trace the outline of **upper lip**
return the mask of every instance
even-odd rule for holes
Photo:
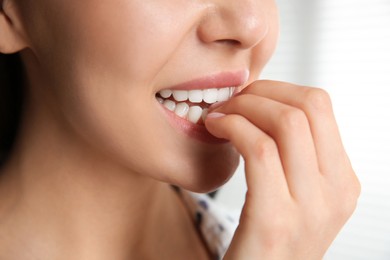
[[[208,75],[206,76],[194,79],[168,87],[163,88],[165,89],[176,90],[192,90],[197,89],[197,90],[213,88],[238,87],[242,85],[248,80],[249,74],[248,70],[240,70],[238,71],[222,72]]]

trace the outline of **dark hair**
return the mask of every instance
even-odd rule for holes
[[[18,130],[21,116],[23,100],[23,66],[19,54],[12,54],[8,55],[0,54],[0,167],[3,165],[9,154],[13,146]]]

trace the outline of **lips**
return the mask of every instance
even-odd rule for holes
[[[211,143],[219,143],[224,140],[215,138],[209,133],[204,125],[204,122],[208,112],[208,108],[215,103],[229,100],[235,94],[237,87],[244,85],[248,79],[250,73],[246,70],[235,72],[226,72],[204,77],[169,87],[163,88],[155,94],[156,99],[161,105],[172,125],[188,135],[197,139]]]

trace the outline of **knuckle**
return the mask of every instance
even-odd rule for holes
[[[303,129],[301,128],[308,126],[308,122],[307,118],[305,114],[302,110],[294,108],[289,108],[282,111],[281,111],[279,116],[280,126],[286,131],[298,130],[299,131]]]
[[[343,186],[339,196],[335,198],[335,202],[333,202],[337,205],[337,209],[335,211],[335,216],[337,219],[344,220],[350,217],[356,209],[358,200],[359,197],[361,192],[361,188],[360,183],[356,177],[352,177],[354,178],[349,178]]]
[[[361,191],[361,184],[359,180],[355,174],[354,175],[354,171],[353,173],[349,179],[349,186],[348,193],[349,193],[351,198],[355,200],[356,200],[360,197]]]
[[[254,153],[255,157],[261,159],[274,157],[278,152],[278,149],[276,143],[272,138],[257,137],[253,143],[254,145]]]
[[[354,199],[358,199],[361,193],[362,188],[358,177],[355,172],[347,154],[344,153],[343,162],[344,162],[339,170],[338,170],[340,175],[345,177],[339,179],[340,183],[340,190],[346,193],[347,195],[348,193],[350,198]]]
[[[351,216],[354,211],[356,207],[356,200],[355,202],[349,201],[343,200],[345,201],[339,202],[339,207],[334,211],[333,218],[335,223],[339,222],[343,223]]]
[[[318,88],[307,88],[306,91],[304,99],[304,106],[308,111],[321,112],[326,113],[331,111],[332,109],[332,104],[330,96],[328,92],[322,89]]]
[[[359,196],[360,198],[361,190],[361,186],[360,182],[352,170],[352,175],[351,173],[347,179],[346,177],[346,182],[344,186],[345,197],[344,201],[344,205],[345,209],[351,213],[355,210],[357,203]]]

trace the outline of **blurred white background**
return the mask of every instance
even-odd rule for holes
[[[281,15],[281,34],[278,50],[260,78],[287,81],[303,85],[323,87],[331,94],[336,115],[346,148],[362,185],[362,192],[357,210],[331,247],[325,259],[342,260],[356,259],[383,260],[390,260],[390,0],[277,0]],[[246,189],[242,163],[236,175],[216,196],[219,201],[232,209],[241,209]]]

